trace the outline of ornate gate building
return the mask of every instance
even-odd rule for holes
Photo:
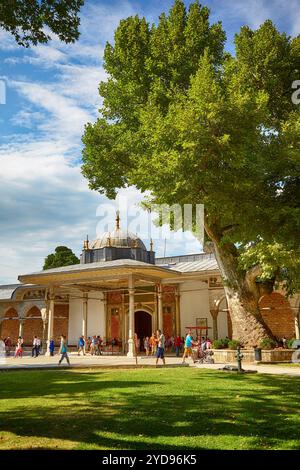
[[[76,345],[80,335],[88,336],[99,335],[108,342],[115,338],[124,353],[133,356],[133,338],[135,333],[141,338],[148,336],[158,328],[162,329],[167,338],[176,335],[184,336],[189,326],[202,326],[208,328],[208,336],[213,339],[231,337],[231,323],[220,273],[215,257],[212,253],[156,258],[152,242],[149,251],[137,236],[121,229],[119,217],[117,215],[115,230],[109,233],[105,233],[90,244],[87,239],[84,243],[80,264],[18,276],[20,283],[12,285],[0,286],[0,335],[2,339],[10,336],[14,343],[19,335],[23,337],[26,344],[32,344],[33,335],[40,336],[44,342],[52,337],[58,343],[61,334],[67,335],[69,345]],[[276,336],[299,337],[299,318],[300,296],[296,295],[288,301],[280,291],[262,297],[260,304],[264,318]]]

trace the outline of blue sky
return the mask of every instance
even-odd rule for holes
[[[87,233],[92,240],[99,229],[99,215],[102,205],[110,203],[102,196],[89,190],[87,183],[80,174],[81,138],[85,122],[94,122],[101,102],[97,91],[99,82],[105,78],[102,62],[103,51],[106,41],[112,41],[114,30],[121,19],[134,14],[145,15],[150,22],[155,22],[162,11],[166,11],[171,7],[172,1],[104,1],[87,0],[81,12],[81,38],[75,45],[65,45],[54,38],[49,44],[26,49],[17,46],[12,37],[0,29],[0,79],[6,83],[6,104],[0,104],[0,283],[16,282],[18,274],[41,269],[44,257],[60,244],[70,246],[79,256],[83,239]],[[221,20],[227,35],[227,50],[234,52],[233,37],[245,23],[256,29],[266,18],[271,18],[279,29],[293,35],[300,34],[300,0],[207,0],[202,3],[211,8],[211,21]],[[184,241],[175,238],[167,241],[166,255],[198,252],[201,248],[200,244],[191,237]],[[138,211],[136,204],[142,197],[133,187],[120,194],[128,199],[128,205]],[[155,247],[158,257],[164,253],[164,239],[155,241]]]

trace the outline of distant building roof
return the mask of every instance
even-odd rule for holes
[[[12,297],[17,288],[20,287],[24,287],[24,285],[22,286],[22,284],[13,284],[9,285],[0,285],[0,300],[8,300],[12,299]]]
[[[214,254],[200,253],[199,254],[185,255],[169,257],[161,258],[156,258],[155,263],[156,265],[178,271],[184,273],[193,272],[212,271],[219,270],[219,268]]]

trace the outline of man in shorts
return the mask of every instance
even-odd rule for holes
[[[193,339],[190,329],[185,339],[184,352],[182,360],[182,363],[185,363],[185,358],[187,357],[191,357],[193,361],[194,362],[192,350],[193,343]]]
[[[164,352],[165,348],[165,337],[161,330],[157,330],[157,337],[158,345],[157,343],[156,361],[156,366],[158,363],[159,358],[161,358],[163,362],[164,366],[165,364]]]

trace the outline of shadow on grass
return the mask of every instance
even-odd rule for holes
[[[237,441],[242,438],[249,438],[248,448],[272,448],[275,442],[290,440],[289,448],[299,448],[299,392],[300,380],[296,378],[260,375],[254,376],[241,376],[209,371],[198,371],[173,372],[170,378],[167,372],[152,371],[142,375],[136,372],[121,371],[113,375],[109,372],[58,372],[36,371],[30,373],[22,372],[1,378],[0,399],[17,399],[13,407],[1,412],[1,430],[27,437],[38,437],[78,441],[82,447],[92,447],[116,449],[155,449],[159,450],[198,449],[208,448],[207,436],[218,437],[229,448],[237,448]],[[21,400],[26,398],[32,399],[32,405],[27,401],[25,407]],[[214,441],[211,448],[223,448]],[[231,437],[232,445],[227,443]]]

